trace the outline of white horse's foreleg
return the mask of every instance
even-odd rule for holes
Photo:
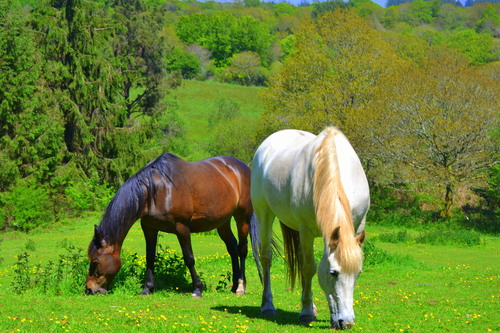
[[[261,311],[264,315],[271,316],[276,315],[276,310],[273,303],[273,296],[271,288],[271,275],[270,270],[272,262],[272,228],[274,220],[274,216],[270,211],[263,214],[257,214],[259,225],[260,251],[260,259],[263,271],[263,280],[264,285],[262,297]]]
[[[312,279],[316,271],[316,264],[314,256],[314,238],[312,234],[305,230],[300,230],[300,236],[301,248],[303,257],[302,260],[302,268],[300,269],[302,276],[302,309],[299,317],[301,322],[307,323],[316,320],[316,308],[313,302],[312,293]]]

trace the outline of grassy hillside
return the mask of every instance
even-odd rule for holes
[[[209,139],[213,137],[213,133],[209,127],[208,122],[210,115],[216,111],[216,101],[221,98],[230,99],[238,104],[242,116],[252,118],[256,118],[260,116],[264,110],[264,106],[259,93],[265,88],[241,86],[208,81],[183,80],[182,85],[172,93],[172,97],[176,102],[179,108],[179,113],[184,121],[187,132],[187,136],[191,146],[192,155],[185,157],[191,160],[197,160],[209,156],[205,146]]]

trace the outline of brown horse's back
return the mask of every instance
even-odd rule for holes
[[[197,162],[188,162],[177,158],[168,162],[174,164],[169,167],[177,171],[168,178],[159,176],[155,178],[156,197],[152,201],[147,214],[155,219],[160,231],[173,232],[175,223],[182,223],[188,225],[191,232],[200,232],[212,230],[229,221],[231,216],[240,217],[249,217],[253,213],[250,196],[250,170],[245,164],[234,158],[227,156],[222,156],[205,159]]]

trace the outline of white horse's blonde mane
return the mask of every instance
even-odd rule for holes
[[[330,249],[337,248],[336,257],[343,271],[347,273],[359,272],[362,265],[362,252],[359,244],[355,236],[352,215],[349,202],[341,181],[335,140],[335,136],[342,133],[337,129],[333,127],[325,128],[326,134],[322,142],[315,151],[315,156],[314,161],[315,165],[313,198],[318,226],[322,233],[325,240],[329,242]],[[333,242],[332,239],[336,227],[340,227],[338,234],[338,241]]]

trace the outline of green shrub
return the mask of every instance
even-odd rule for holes
[[[190,278],[188,279],[189,273],[187,267],[184,263],[183,258],[167,247],[164,247],[160,245],[157,251],[155,266],[155,273],[156,289],[171,290],[191,291],[191,285]],[[205,285],[202,272],[197,272],[204,286]]]
[[[193,54],[180,48],[176,47],[172,52],[170,52],[167,58],[168,63],[167,68],[171,71],[180,71],[183,78],[186,79],[192,79],[196,77],[200,74],[201,70],[201,63],[199,59]]]
[[[65,247],[66,253],[60,255],[57,263],[50,261],[44,266],[37,264],[33,265],[30,261],[30,253],[27,251],[18,255],[17,263],[14,267],[14,274],[11,286],[13,292],[17,294],[23,294],[29,292],[36,294],[51,295],[75,295],[83,293],[88,267],[88,261],[81,248],[77,248],[71,244]]]
[[[407,231],[397,231],[399,232],[385,233],[381,234],[377,236],[377,239],[383,242],[392,243],[396,244],[399,243],[406,243],[412,240],[411,237]]]
[[[220,80],[223,82],[230,82],[242,85],[246,85],[263,86],[267,80],[267,71],[261,64],[260,56],[254,52],[243,52],[233,56],[231,59],[231,64],[227,67],[223,69],[220,76]]]
[[[12,187],[10,191],[0,194],[0,216],[2,223],[1,227],[5,230],[10,229],[15,229],[23,231],[28,231],[38,227],[44,227],[49,225],[54,219],[54,212],[48,192],[44,187],[33,184],[28,180],[24,180]]]
[[[229,121],[240,116],[241,115],[240,106],[238,102],[230,98],[226,98],[222,97],[215,100],[215,111],[211,112],[208,117],[208,124],[210,128],[212,128],[220,124],[225,125]]]
[[[113,285],[109,293],[117,294],[132,295],[136,295],[140,293],[142,284],[145,274],[145,262],[140,263],[140,259],[137,253],[130,254],[122,251],[122,266],[120,270],[113,281]]]
[[[111,188],[103,185],[99,185],[97,177],[95,177],[86,181],[69,181],[64,191],[70,207],[72,215],[79,215],[85,212],[99,210],[106,206],[114,194],[114,190]]]
[[[160,245],[157,250],[154,277],[155,275],[156,290],[177,290],[190,291],[191,284],[188,278],[188,272],[186,267],[182,258],[169,248]],[[116,276],[110,289],[110,293],[117,294],[136,295],[140,293],[142,289],[145,276],[146,268],[145,257],[139,257],[137,253],[130,254],[122,251],[122,267]]]

